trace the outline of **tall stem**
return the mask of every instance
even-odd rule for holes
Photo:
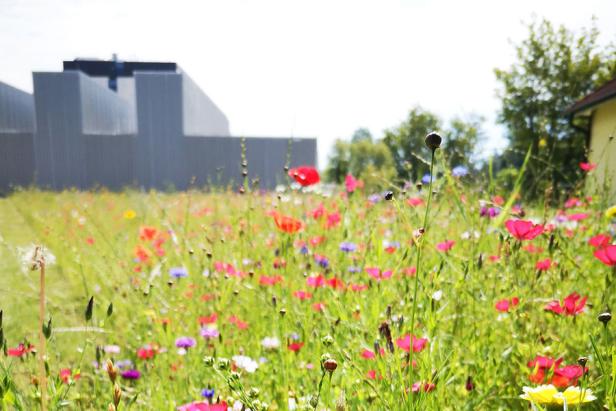
[[[46,339],[43,330],[45,314],[45,263],[44,258],[42,254],[38,262],[40,273],[39,307],[39,352],[38,358],[39,360],[39,384],[41,395],[41,410],[46,411],[47,407],[47,386],[45,364],[45,360],[46,352],[45,347]]]
[[[426,234],[429,211],[431,202],[432,192],[433,170],[435,150],[432,150],[430,168],[430,177],[428,198],[422,226],[424,232],[418,239],[416,243],[417,250],[416,257],[416,268],[413,296],[413,302],[411,314],[411,332],[409,354],[409,388],[412,387],[413,381],[413,341],[415,325],[415,317],[417,306],[417,299],[420,271],[421,254],[424,235]],[[414,408],[414,404],[411,400],[412,407]]]

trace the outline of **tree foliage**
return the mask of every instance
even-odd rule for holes
[[[588,126],[576,119],[574,126],[564,114],[566,109],[579,99],[616,74],[616,60],[613,54],[600,50],[598,43],[598,30],[593,26],[576,34],[561,26],[556,28],[547,20],[528,24],[529,36],[516,47],[516,62],[508,69],[496,69],[495,74],[500,87],[497,93],[502,105],[498,115],[498,121],[507,127],[510,151],[505,155],[504,163],[515,166],[520,165],[527,150],[530,146],[535,159],[527,171],[525,185],[527,194],[539,194],[549,183],[555,188],[560,185],[571,185],[571,170],[576,170],[576,164],[585,158],[586,134],[583,129]]]

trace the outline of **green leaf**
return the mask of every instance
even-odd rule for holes
[[[85,318],[86,322],[90,321],[92,317],[93,313],[94,299],[94,297],[92,296],[89,301],[85,312]]]

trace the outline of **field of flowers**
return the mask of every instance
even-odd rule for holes
[[[576,192],[557,205],[519,203],[516,194],[499,192],[486,175],[484,183],[469,183],[464,174],[439,168],[438,154],[434,182],[376,194],[364,192],[359,182],[349,176],[345,187],[333,188],[320,184],[313,169],[291,169],[288,183],[271,194],[246,190],[171,193],[45,192],[27,189],[0,200],[0,356],[0,409],[176,410],[397,409],[435,410],[616,409],[616,346],[609,307],[616,307],[615,262],[616,211],[602,196]],[[40,290],[42,273],[45,281],[45,293]]]

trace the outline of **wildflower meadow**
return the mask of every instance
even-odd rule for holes
[[[0,200],[0,387],[0,408],[10,410],[383,410],[481,410],[616,409],[616,339],[610,308],[616,307],[616,207],[598,190],[582,184],[555,204],[547,200],[525,204],[518,183],[512,191],[502,191],[489,174],[471,177],[464,168],[449,169],[435,134],[425,140],[432,153],[431,173],[421,183],[396,186],[384,180],[382,192],[369,192],[350,174],[342,187],[323,184],[317,171],[309,167],[292,168],[275,192],[261,192],[245,181],[241,188],[156,192],[47,192],[27,188]],[[591,180],[593,166],[581,165]]]

